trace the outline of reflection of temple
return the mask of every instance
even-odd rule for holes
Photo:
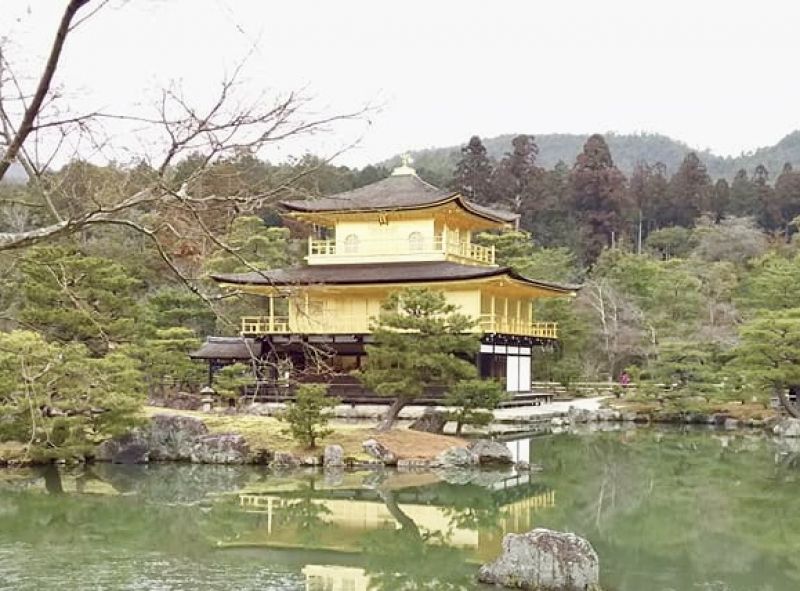
[[[261,527],[225,545],[266,546],[277,548],[310,548],[340,552],[360,552],[363,536],[369,532],[400,529],[403,525],[397,516],[401,515],[436,539],[450,546],[468,550],[473,559],[478,560],[496,555],[503,535],[510,532],[528,531],[533,525],[535,512],[555,506],[555,492],[539,484],[531,483],[527,474],[495,480],[482,486],[455,486],[440,483],[391,491],[391,502],[387,502],[385,492],[361,488],[332,488],[317,490],[260,492],[244,492],[239,495],[239,504],[245,511],[262,514]],[[302,531],[290,516],[292,512],[302,515],[304,528],[311,522],[313,531]],[[463,507],[454,506],[454,495],[464,495],[466,489],[474,496],[463,499]],[[481,514],[489,517],[482,520]]]
[[[334,565],[316,565],[308,564],[301,571],[306,577],[306,591],[368,591],[370,587],[370,579],[363,568],[338,566]]]

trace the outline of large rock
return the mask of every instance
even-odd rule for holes
[[[778,436],[783,437],[800,437],[800,419],[787,417],[780,420],[773,428],[773,433]]]
[[[202,421],[193,417],[177,415],[161,414],[153,416],[147,434],[147,438],[150,451],[150,459],[156,461],[187,461],[191,459],[194,446],[198,439],[208,434],[208,429]]]
[[[505,445],[500,442],[482,439],[474,442],[469,445],[468,449],[477,459],[477,463],[482,465],[491,464],[513,464],[513,458],[511,452]]]
[[[431,433],[441,434],[444,430],[445,426],[448,421],[447,413],[435,409],[427,406],[422,415],[414,421],[409,427],[412,430]]]
[[[298,467],[301,463],[300,459],[288,452],[275,452],[275,453],[269,467],[279,469],[289,469]]]
[[[193,463],[221,464],[242,464],[246,462],[249,454],[249,447],[244,437],[237,434],[213,434],[199,437],[193,445],[190,458]]]
[[[323,461],[323,465],[326,467],[336,468],[344,466],[344,451],[341,445],[331,444],[333,445],[327,445],[324,450]]]
[[[362,442],[362,447],[366,453],[388,465],[392,464],[396,464],[397,460],[396,456],[384,445],[375,439],[369,439]]]
[[[481,582],[519,589],[525,589],[541,591],[599,591],[599,562],[597,554],[588,541],[572,533],[563,533],[545,529],[536,529],[524,534],[507,534],[502,542],[503,554],[492,563],[484,565],[480,568],[478,578]]]
[[[478,464],[478,457],[467,448],[453,446],[442,452],[431,462],[431,466],[436,467],[448,468],[457,467],[466,467]]]
[[[131,432],[105,441],[100,444],[95,451],[95,459],[120,464],[140,464],[149,462],[150,451],[148,443],[137,429]]]

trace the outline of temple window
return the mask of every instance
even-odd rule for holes
[[[353,254],[358,252],[359,240],[357,234],[350,234],[345,237],[344,244],[344,250],[346,254]]]
[[[409,251],[415,252],[422,251],[423,249],[424,238],[421,232],[416,231],[409,234],[408,238],[409,242]]]

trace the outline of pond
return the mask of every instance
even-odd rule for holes
[[[95,465],[75,470],[0,470],[0,588],[21,591],[51,588],[121,590],[260,590],[363,591],[370,589],[479,589],[473,578],[479,564],[496,556],[504,533],[543,527],[574,531],[590,539],[600,556],[602,584],[607,591],[682,591],[691,590],[794,591],[800,587],[800,452],[754,434],[704,433],[644,429],[612,433],[544,435],[508,443],[515,454],[541,465],[542,471],[530,475],[511,472],[449,473],[350,472],[342,474],[303,473],[273,474],[264,468],[184,465],[119,466]]]

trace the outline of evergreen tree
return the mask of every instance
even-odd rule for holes
[[[123,266],[105,258],[86,256],[74,247],[44,246],[29,250],[20,263],[20,284],[22,299],[19,317],[24,326],[37,330],[48,339],[64,342],[77,341],[83,343],[97,355],[102,355],[116,345],[135,340],[139,329],[136,320],[141,310],[137,302],[142,290],[141,282],[128,274]]]
[[[638,162],[634,168],[629,184],[629,194],[635,217],[633,221],[636,226],[636,252],[641,254],[643,243],[650,231],[661,225],[657,215],[659,207],[666,199],[667,183],[665,166],[661,163],[657,163],[651,166],[645,162]]]
[[[507,206],[513,211],[520,213],[527,210],[536,211],[543,208],[538,184],[541,179],[542,171],[536,164],[536,160],[539,150],[534,137],[530,135],[518,135],[512,141],[512,151],[506,154],[495,169],[493,177],[493,187],[497,201]]]
[[[773,231],[783,227],[781,210],[780,205],[775,198],[775,193],[773,189],[769,184],[769,175],[768,171],[764,165],[760,164],[754,169],[753,182],[758,208],[758,220],[761,226],[766,230]]]
[[[337,404],[337,399],[328,397],[326,393],[327,387],[322,384],[300,384],[297,389],[295,402],[289,404],[284,412],[279,415],[279,420],[289,423],[286,432],[308,449],[315,449],[318,440],[332,433],[331,429],[327,428],[330,415],[328,411]]]
[[[663,224],[687,227],[692,227],[703,211],[709,207],[711,192],[711,183],[705,166],[694,152],[690,152],[684,159],[675,175],[670,180],[667,193],[667,199],[663,204],[660,217]]]
[[[730,202],[730,197],[731,189],[726,179],[718,179],[714,185],[709,205],[712,214],[714,218],[715,223],[720,223],[725,216],[728,210]]]
[[[477,378],[477,371],[472,358],[478,349],[478,336],[469,332],[474,324],[473,320],[457,312],[457,307],[447,303],[444,294],[426,289],[408,288],[391,295],[384,304],[379,325],[373,331],[373,343],[367,346],[367,364],[359,375],[364,384],[378,394],[393,397],[393,402],[379,428],[383,430],[391,429],[402,408],[423,394],[428,386],[451,387],[461,380]]]
[[[790,163],[786,163],[783,168],[782,172],[775,181],[775,199],[780,210],[780,217],[781,229],[788,241],[790,235],[791,223],[800,213],[800,173],[795,172]]]
[[[736,174],[731,185],[730,198],[730,214],[739,217],[754,216],[757,214],[758,207],[755,188],[748,175],[746,169],[740,169]]]
[[[572,204],[581,226],[583,258],[586,263],[591,264],[597,259],[603,249],[612,244],[612,239],[619,238],[622,230],[623,214],[625,202],[625,178],[613,163],[612,156],[603,136],[596,134],[588,138],[581,153],[577,158],[571,174]]]
[[[462,158],[458,161],[450,187],[472,201],[482,204],[491,204],[494,200],[494,194],[491,181],[493,172],[493,166],[479,136],[472,136],[466,146],[461,149]]]
[[[48,343],[40,334],[30,331],[14,331],[0,334],[0,441],[14,440],[25,443],[26,453],[30,459],[79,458],[91,454],[96,444],[107,438],[127,431],[136,423],[144,400],[141,375],[135,361],[120,350],[101,358],[92,357],[88,349],[80,343]]]

